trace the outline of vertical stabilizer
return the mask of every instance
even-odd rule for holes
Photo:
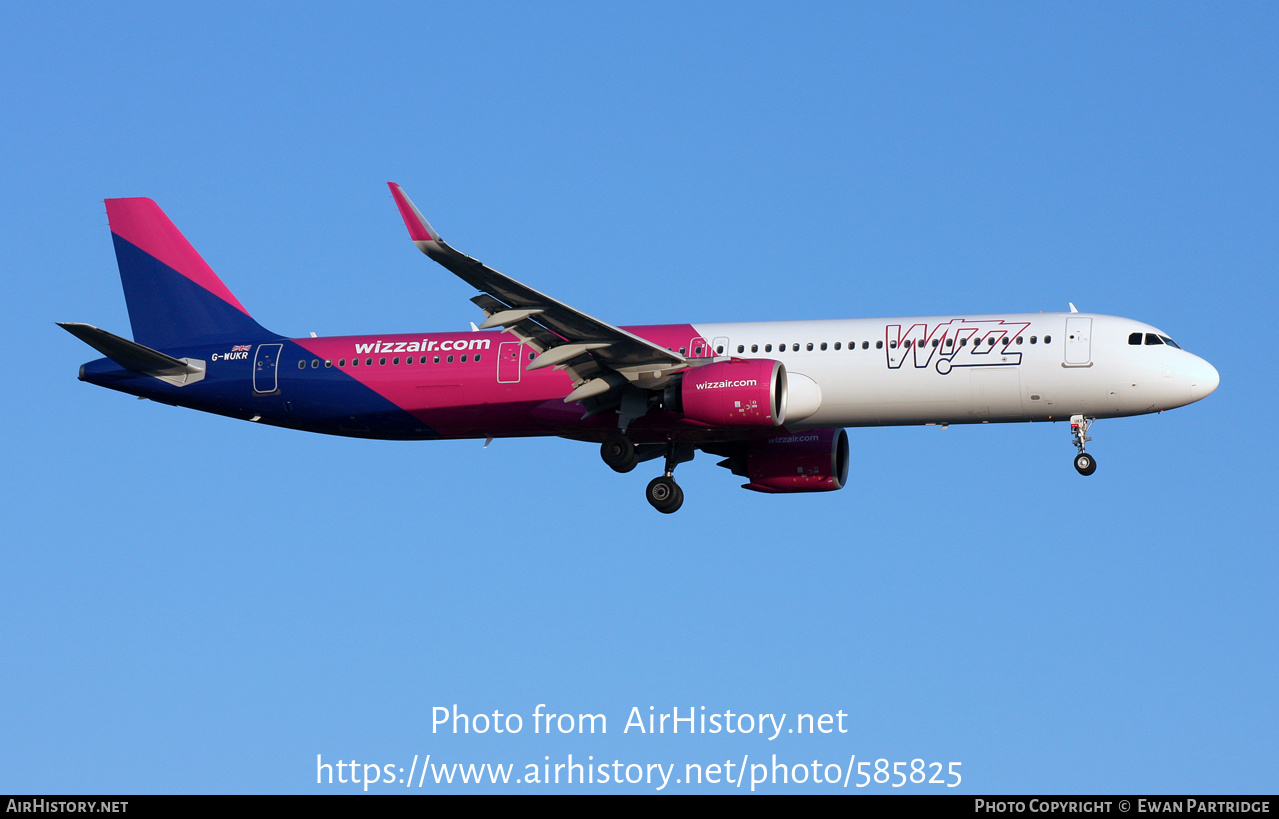
[[[246,343],[254,340],[277,336],[258,324],[153,200],[145,198],[106,199],[107,212],[134,338],[138,343],[157,349],[209,343],[231,342]]]

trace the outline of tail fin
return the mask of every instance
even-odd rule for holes
[[[107,212],[134,338],[139,343],[155,349],[162,349],[197,344],[247,341],[276,336],[257,323],[157,205],[147,198],[106,199]]]

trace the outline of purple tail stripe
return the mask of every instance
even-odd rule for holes
[[[247,311],[153,200],[147,198],[105,199],[111,231],[118,236],[247,315]]]

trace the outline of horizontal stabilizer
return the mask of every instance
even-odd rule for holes
[[[204,362],[187,359],[177,359],[163,353],[88,324],[80,323],[58,323],[58,325],[96,350],[127,369],[158,378],[179,385],[201,380],[205,371]]]

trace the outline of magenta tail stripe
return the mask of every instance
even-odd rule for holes
[[[105,199],[111,232],[148,254],[247,315],[247,311],[153,200],[147,198]]]

